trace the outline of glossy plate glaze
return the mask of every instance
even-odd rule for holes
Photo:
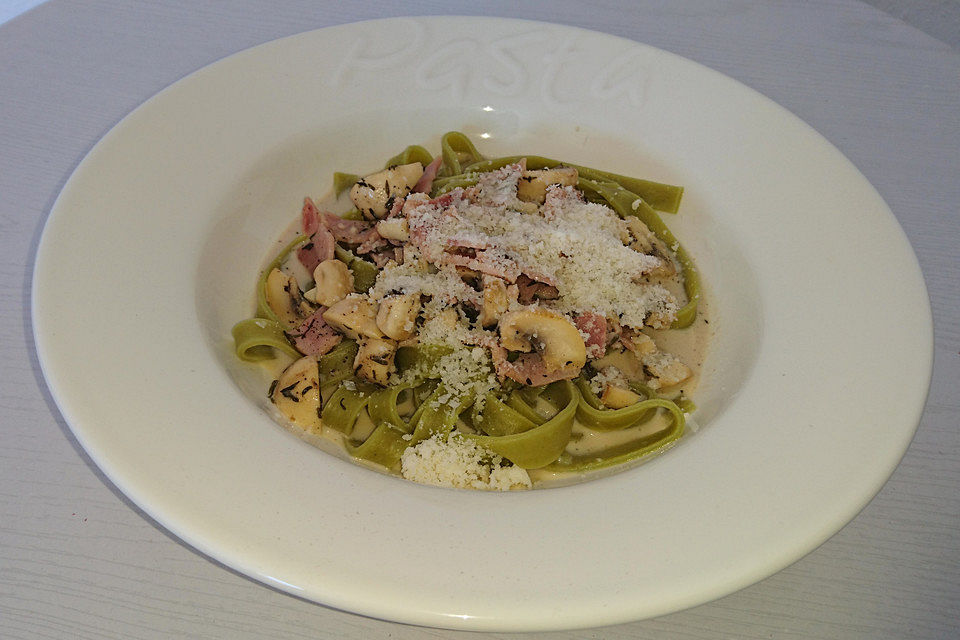
[[[662,614],[714,599],[770,575],[812,550],[856,515],[889,477],[915,432],[932,371],[932,331],[928,300],[916,259],[891,212],[861,174],[827,141],[784,109],[736,82],[688,60],[628,40],[557,25],[484,18],[421,18],[365,22],[300,34],[237,54],[188,76],[145,103],[109,132],[81,163],[53,207],[38,252],[34,284],[34,324],[39,356],[52,393],[80,443],[114,483],[157,521],[194,547],[259,581],[330,606],[390,620],[452,628],[527,630],[596,626]],[[468,132],[487,155],[530,152],[683,185],[687,191],[681,213],[666,220],[696,258],[707,283],[716,331],[697,398],[700,430],[663,455],[629,470],[567,487],[511,494],[488,494],[420,486],[362,468],[301,442],[270,420],[261,374],[233,358],[229,328],[253,310],[253,284],[281,229],[297,216],[302,198],[328,192],[333,170],[367,172],[411,142],[437,149],[440,134],[453,128]]]

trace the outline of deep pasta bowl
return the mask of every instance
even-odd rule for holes
[[[332,607],[401,622],[463,629],[526,630],[596,626],[663,614],[714,599],[770,575],[812,550],[857,514],[892,473],[916,429],[930,379],[933,341],[929,305],[917,261],[891,212],[862,175],[828,142],[788,112],[731,79],[682,58],[631,41],[556,25],[478,17],[378,20],[304,33],[237,54],[182,79],[141,106],[104,137],[77,168],[51,211],[36,259],[33,314],[38,353],[49,387],[78,440],[111,481],[158,522],[194,547],[256,580]],[[685,186],[684,204],[667,222],[695,258],[706,283],[714,336],[696,396],[698,430],[649,463],[587,482],[540,491],[493,494],[422,486],[368,470],[304,443],[272,421],[263,372],[235,359],[230,326],[251,313],[256,275],[305,197],[328,192],[333,170],[370,168],[411,142],[434,148],[444,130],[465,130],[489,155],[533,153]]]

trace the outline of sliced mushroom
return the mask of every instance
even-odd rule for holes
[[[553,184],[559,184],[563,186],[573,186],[577,184],[578,178],[577,170],[572,167],[558,167],[551,169],[527,170],[522,173],[518,183],[517,196],[520,201],[541,203],[545,201],[546,188]]]
[[[320,419],[321,399],[318,366],[316,358],[308,356],[295,361],[282,373],[274,384],[271,391],[271,400],[283,415],[299,426],[309,431],[319,432],[321,426]]]
[[[354,339],[362,337],[381,338],[383,334],[378,327],[376,322],[377,310],[365,297],[357,294],[352,294],[332,305],[324,314],[322,319],[348,337]]]
[[[460,317],[455,308],[451,307],[446,307],[430,320],[436,323],[436,326],[452,331],[456,329],[460,319]]]
[[[420,294],[404,294],[389,296],[381,300],[376,319],[377,326],[389,338],[400,341],[412,338],[416,327],[416,320],[421,307]]]
[[[265,297],[267,305],[276,316],[280,323],[288,330],[297,328],[305,318],[314,310],[304,301],[296,279],[280,270],[275,268],[267,276],[265,290]]]
[[[390,374],[394,364],[394,360],[397,348],[397,343],[393,341],[379,338],[362,338],[359,342],[359,348],[354,361],[354,367],[357,371],[358,376],[363,379],[384,386],[388,384]]]
[[[622,333],[620,338],[625,347],[640,357],[657,351],[657,347],[653,339],[649,336],[643,333],[628,327]]]
[[[639,253],[651,255],[660,258],[661,264],[646,273],[656,276],[670,276],[676,274],[676,267],[673,260],[672,253],[664,242],[658,238],[640,219],[633,216],[627,216],[626,224],[633,241],[628,245]]]
[[[539,205],[535,202],[525,202],[519,201],[508,206],[512,209],[525,214],[536,214],[539,209]]]
[[[641,396],[628,389],[611,384],[607,384],[600,398],[601,402],[609,408],[614,409],[623,408],[634,404],[640,400]]]
[[[664,313],[656,311],[651,311],[646,317],[644,321],[645,325],[655,329],[664,329],[669,328],[673,321],[673,317]]]
[[[479,318],[481,325],[486,328],[496,325],[501,317],[509,308],[511,300],[515,302],[518,296],[518,289],[514,284],[508,287],[505,281],[497,277],[484,274],[482,278],[483,287],[481,312]]]
[[[418,162],[409,164],[390,167],[384,170],[362,178],[353,185],[350,192],[350,198],[366,219],[382,219],[387,215],[397,198],[404,198],[417,183],[423,172],[422,164]]]
[[[305,293],[304,297],[318,304],[329,307],[338,302],[354,291],[354,279],[352,273],[344,262],[336,259],[332,259],[321,262],[315,269],[313,274],[316,286]]]
[[[409,239],[409,225],[406,218],[395,217],[390,219],[381,220],[376,223],[376,228],[381,237],[406,243]]]
[[[547,373],[563,369],[581,369],[586,361],[586,349],[584,341],[578,329],[566,317],[542,307],[504,313],[499,322],[500,342],[505,349],[516,351],[530,351],[535,345],[542,356]]]
[[[691,370],[675,356],[665,352],[657,351],[640,357],[644,371],[651,377],[647,384],[652,388],[657,389],[678,384],[688,379],[692,374]]]

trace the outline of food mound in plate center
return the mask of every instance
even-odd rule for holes
[[[339,215],[321,210],[307,197],[299,221],[300,234],[266,267],[257,286],[258,315],[233,327],[238,356],[246,360],[284,358],[287,362],[268,394],[291,428],[338,441],[350,456],[421,483],[463,488],[502,490],[528,488],[549,477],[628,463],[665,448],[683,434],[696,367],[658,345],[660,334],[692,332],[701,291],[694,265],[649,203],[675,213],[683,189],[529,155],[485,160],[464,135],[454,132],[442,137],[442,153],[435,158],[416,145],[387,162],[387,168],[365,176],[337,174],[334,181],[356,208]]]

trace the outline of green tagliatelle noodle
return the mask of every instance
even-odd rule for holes
[[[640,219],[657,237],[673,250],[682,267],[683,285],[688,301],[677,313],[671,328],[678,329],[689,327],[695,319],[701,294],[701,287],[698,272],[691,258],[653,208],[634,192],[627,189],[616,182],[598,181],[582,178],[578,182],[578,187],[588,193],[595,193],[601,197],[624,219],[634,216]]]
[[[550,418],[537,426],[521,432],[504,435],[483,435],[465,434],[464,437],[495,452],[522,468],[533,469],[544,467],[557,460],[569,442],[580,394],[570,382],[565,380],[550,385],[560,391],[561,408]]]
[[[284,247],[277,256],[263,271],[257,283],[257,316],[261,318],[265,318],[276,322],[282,326],[282,324],[273,312],[267,302],[266,295],[266,287],[268,276],[273,269],[280,268],[294,250],[309,240],[309,236],[303,235],[299,235]]]
[[[401,382],[384,388],[356,379],[353,365],[358,349],[356,341],[346,339],[317,360],[323,399],[321,423],[343,435],[346,450],[351,456],[398,471],[404,450],[430,437],[448,438],[455,432],[522,468],[562,472],[582,472],[632,461],[664,448],[682,436],[685,426],[684,411],[693,411],[693,404],[684,398],[666,399],[639,383],[630,384],[644,399],[621,409],[606,408],[583,376],[538,388],[518,386],[507,380],[501,390],[487,393],[480,404],[472,398],[454,396],[436,372],[439,360],[451,352],[451,347],[423,344],[399,349],[394,360]],[[606,203],[623,218],[634,215],[675,252],[680,264],[688,302],[678,313],[672,328],[688,327],[696,317],[700,291],[699,277],[692,261],[654,209],[676,214],[684,188],[528,155],[485,159],[465,134],[454,131],[441,136],[442,165],[433,186],[433,196],[477,183],[478,175],[525,159],[528,170],[572,166],[579,174],[578,186],[589,198]],[[270,358],[274,349],[296,358],[301,355],[285,336],[283,327],[265,301],[265,283],[270,270],[280,267],[292,252],[309,239],[299,235],[270,263],[257,284],[257,317],[240,322],[232,329],[238,357],[248,361]],[[601,432],[638,429],[639,437],[591,456],[576,456],[566,452],[576,422],[583,428]],[[338,244],[335,255],[352,270],[356,291],[366,292],[375,282],[379,269]],[[386,162],[386,167],[417,162],[426,166],[434,159],[424,147],[412,144]],[[356,183],[358,174],[334,173],[334,186],[338,195]],[[671,416],[668,425],[651,433],[645,424],[655,415],[665,411]],[[374,425],[368,436],[358,438],[356,426],[365,415]]]
[[[378,425],[370,436],[361,442],[347,442],[346,449],[352,456],[379,464],[391,469],[398,469],[403,450],[435,435],[445,439],[450,436],[460,414],[469,405],[469,400],[465,398],[456,398],[446,403],[438,402],[443,395],[451,395],[441,382],[436,389],[418,408],[409,422],[407,429],[389,422],[383,422]],[[389,408],[390,413],[397,412],[396,406]],[[395,402],[395,398],[384,400],[388,403]],[[412,432],[408,430],[412,425]]]
[[[402,152],[391,158],[385,163],[385,168],[400,165],[409,164],[415,162],[420,162],[423,167],[427,166],[434,159],[429,151],[420,145],[409,145]],[[337,196],[353,186],[362,176],[355,174],[340,172],[335,172],[333,176],[334,190]]]
[[[483,157],[478,151],[470,139],[461,132],[454,131],[444,134],[441,139],[441,154],[443,158],[443,163],[439,175],[444,176],[456,175],[462,172],[461,168],[463,162],[474,163],[482,161]]]
[[[263,318],[250,318],[237,323],[232,330],[232,334],[235,344],[235,351],[239,358],[246,361],[258,361],[272,359],[276,356],[271,348],[277,349],[295,358],[301,355],[286,337],[283,329],[277,321]]]
[[[318,358],[318,371],[322,389],[326,390],[343,381],[353,378],[354,374],[353,363],[358,351],[358,344],[352,340],[343,340],[328,353]]]
[[[481,173],[498,169],[525,159],[527,169],[534,170],[554,168],[563,166],[576,168],[579,177],[595,181],[616,183],[645,201],[648,205],[659,211],[674,213],[678,212],[683,193],[683,187],[626,176],[539,156],[529,155],[513,155],[475,162],[449,175],[434,182],[434,189],[442,193],[458,186],[468,186],[476,183],[477,176]]]
[[[236,353],[239,358],[246,361],[259,361],[274,358],[271,348],[276,349],[292,357],[297,358],[303,355],[293,346],[284,333],[285,328],[267,303],[266,296],[266,284],[269,274],[273,269],[280,268],[294,251],[309,240],[309,236],[299,235],[280,251],[276,258],[264,269],[257,283],[257,317],[238,322],[232,329]],[[376,266],[357,257],[353,253],[338,246],[336,250],[336,257],[347,264],[354,277],[355,288],[359,291],[365,291],[374,285],[378,271]]]
[[[358,257],[348,250],[338,246],[335,247],[335,257],[345,263],[352,273],[354,280],[354,287],[357,292],[367,292],[374,284],[379,271],[375,265]]]
[[[545,470],[555,472],[584,472],[613,466],[636,460],[662,449],[679,439],[684,434],[685,422],[683,411],[676,404],[668,400],[659,399],[646,401],[670,412],[673,421],[663,429],[625,444],[615,446],[594,455],[584,456],[574,456],[565,452],[555,461],[545,467]]]
[[[272,349],[276,349],[296,359],[302,355],[290,342],[285,335],[283,326],[267,303],[265,294],[267,277],[274,268],[279,268],[293,251],[308,240],[308,236],[299,235],[279,252],[278,256],[264,269],[257,283],[257,317],[238,322],[232,329],[236,353],[239,358],[246,361],[258,361],[274,358]]]

